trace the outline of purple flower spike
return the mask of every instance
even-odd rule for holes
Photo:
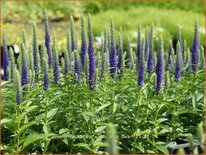
[[[22,79],[21,83],[22,81],[22,86],[29,83],[29,73],[28,68],[29,70],[28,65],[28,54],[26,50],[25,46],[22,42],[21,44],[21,68],[22,66],[21,73],[21,81]]]
[[[110,73],[112,78],[116,76],[117,66],[116,53],[116,49],[114,39],[114,26],[112,18],[111,20],[111,38],[110,53]]]
[[[181,54],[180,49],[181,51],[180,47],[181,49],[180,44],[180,42],[178,41],[176,48],[176,58],[175,73],[175,78],[176,82],[178,82],[181,76]]]
[[[52,57],[50,43],[50,35],[49,26],[47,13],[46,8],[44,13],[45,19],[45,46],[47,50],[48,60],[50,69],[52,66]]]
[[[154,53],[153,38],[153,27],[152,25],[149,39],[149,56],[147,62],[147,72],[151,73],[153,71],[154,67]]]
[[[168,50],[167,61],[165,70],[168,71],[169,69],[169,65],[171,64],[171,60],[172,48],[172,42],[170,41],[169,49]]]
[[[138,26],[138,34],[137,45],[136,54],[139,62],[140,55],[142,48],[141,34],[141,24],[139,21]]]
[[[145,69],[144,64],[144,59],[145,61],[144,56],[144,52],[145,52],[143,47],[143,50],[138,54],[140,54],[139,57],[140,55],[139,60],[138,75],[138,86],[141,87],[144,85],[145,76],[144,73],[144,67]],[[146,37],[145,40],[146,42]],[[144,41],[143,44],[144,46]]]
[[[156,82],[156,92],[159,93],[162,87],[162,82],[164,78],[163,63],[164,65],[163,60],[163,52],[164,54],[163,48],[163,44],[161,36],[159,39],[159,47],[157,55],[157,59],[156,70],[157,81]]]
[[[84,69],[85,59],[85,55],[87,51],[87,46],[86,37],[85,26],[84,21],[84,17],[82,14],[81,19],[82,33],[82,37],[81,52],[81,60],[82,66]]]
[[[60,74],[59,71],[59,59],[58,52],[56,47],[55,38],[54,40],[54,46],[53,44],[52,49],[54,54],[54,58],[53,71],[54,79],[55,83],[58,83]]]
[[[89,75],[88,79],[89,87],[91,90],[95,88],[94,82],[95,72],[96,66],[96,62],[94,50],[93,41],[93,34],[92,30],[91,17],[89,13],[88,18],[88,39],[89,43],[88,48],[89,64]]]
[[[199,43],[199,36],[198,29],[198,25],[197,20],[195,23],[194,36],[192,50],[191,58],[192,66],[192,70],[195,71],[197,70],[198,61],[198,57]]]
[[[124,70],[123,65],[123,49],[122,34],[122,30],[120,26],[119,38],[118,43],[118,64],[117,65],[121,75],[122,75]]]
[[[74,72],[76,76],[76,82],[79,83],[80,83],[81,79],[81,73],[80,64],[78,56],[77,51],[74,51],[75,57],[74,68]]]
[[[44,78],[44,82],[43,86],[44,90],[48,90],[48,89],[50,86],[50,82],[48,72],[48,63],[46,58],[43,58],[43,72],[44,76],[43,74]]]
[[[34,65],[34,69],[37,73],[38,69],[37,55],[38,51],[38,46],[37,37],[38,39],[37,34],[37,30],[36,25],[37,24],[33,23],[33,57]]]
[[[9,65],[9,56],[7,47],[6,36],[4,31],[3,33],[3,66],[4,76],[4,80],[8,80],[8,77],[7,68]]]
[[[22,102],[22,95],[21,86],[20,77],[19,73],[17,69],[15,69],[14,74],[14,83],[16,94],[16,103],[19,104]]]
[[[71,51],[75,50],[76,48],[77,50],[77,40],[76,36],[77,38],[76,33],[75,26],[73,17],[71,15],[70,20],[71,20],[70,25],[71,41]]]

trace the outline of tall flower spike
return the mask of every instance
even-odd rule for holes
[[[90,89],[94,89],[95,88],[94,83],[94,79],[96,66],[96,62],[94,50],[93,41],[93,35],[92,28],[91,17],[89,13],[88,18],[88,39],[89,43],[88,48],[89,64],[89,75],[88,79],[89,87]]]
[[[88,78],[89,74],[89,61],[88,63],[89,59],[88,53],[86,53],[85,56],[85,67],[84,71],[85,75],[86,79],[85,77],[87,85],[89,86]]]
[[[181,76],[181,58],[180,47],[180,43],[179,40],[176,46],[176,57],[175,72],[175,78],[176,82],[178,82]]]
[[[165,88],[168,89],[170,84],[170,79],[169,76],[170,78],[169,71],[166,71],[165,74]]]
[[[182,56],[182,60],[185,65],[186,54],[187,50],[187,44],[186,40],[184,40],[183,51]]]
[[[48,56],[46,51],[47,51],[46,47],[42,47],[42,57],[46,59],[48,62]]]
[[[69,61],[68,57],[68,53],[67,49],[64,53],[64,74],[67,74],[69,70]]]
[[[122,34],[122,28],[120,27],[119,37],[118,44],[118,64],[117,65],[121,75],[122,75],[124,70],[123,65],[123,49]]]
[[[127,36],[127,45],[128,43],[127,48],[127,56],[126,54],[127,59],[126,63],[129,67],[130,69],[134,69],[132,66],[132,57],[131,48],[129,36]]]
[[[33,70],[34,67],[33,54],[32,52],[29,52],[29,66],[30,70]]]
[[[21,68],[22,66],[21,73],[21,82],[22,86],[29,83],[29,72],[28,68],[29,70],[28,65],[28,54],[24,44],[22,42],[21,44]]]
[[[100,57],[101,61],[101,68],[100,66],[101,70],[100,75],[101,73],[100,78],[103,78],[104,77],[105,69],[106,68],[105,64],[106,60],[105,62],[105,56],[106,56],[104,51],[108,49],[104,49],[105,47],[105,39],[107,38],[104,38],[104,34],[103,33],[101,38],[102,44],[100,53],[102,54],[100,54],[101,58]]]
[[[144,78],[145,80],[144,70],[145,66],[144,68],[144,60],[145,62],[144,56],[145,52],[144,49],[144,45],[143,47],[143,49],[140,51],[139,56],[139,61],[138,66],[139,64],[138,69],[138,86],[141,87],[144,85]],[[146,38],[145,39],[142,45],[143,45],[145,44]]]
[[[76,37],[76,33],[74,21],[73,16],[71,16],[70,19],[71,23],[70,21],[70,25],[71,39],[71,51],[74,51],[72,50],[77,49],[77,45],[76,40],[77,42]]]
[[[145,39],[144,50],[145,54],[144,52],[145,60],[145,62],[148,58],[149,44],[149,36],[148,31],[149,33],[148,29],[149,31],[148,26],[145,31]]]
[[[85,55],[87,51],[87,46],[86,37],[85,26],[84,21],[84,17],[82,14],[81,18],[81,22],[82,34],[81,33],[82,37],[81,52],[81,58],[82,68],[84,68],[85,60]]]
[[[107,27],[106,32],[107,38],[106,36],[107,40],[107,47],[109,50],[110,52],[111,44],[111,34],[109,30],[109,27],[108,29]]]
[[[72,55],[71,42],[71,36],[70,31],[68,28],[67,35],[67,50],[68,56],[69,66],[69,70],[71,70],[72,66]]]
[[[201,67],[204,68],[205,63],[204,52],[204,48],[205,47],[201,46],[200,55],[201,53]]]
[[[165,68],[166,71],[170,70],[169,69],[169,65],[171,64],[171,60],[172,48],[172,42],[170,39],[169,47],[166,59],[167,60],[166,63],[167,61]]]
[[[9,56],[7,46],[6,35],[4,31],[3,33],[3,66],[4,76],[4,80],[8,80],[8,77],[7,68],[9,65]]]
[[[46,8],[44,12],[45,27],[45,45],[48,57],[49,68],[53,67],[52,66],[53,61],[51,49],[50,40],[50,34],[49,25],[47,13],[47,12]]]
[[[48,90],[49,86],[50,88],[50,83],[48,71],[48,62],[46,58],[43,58],[43,76],[44,80],[43,87],[45,91]]]
[[[100,51],[97,51],[96,58],[96,70],[100,70],[101,65],[101,61],[99,60],[101,60]]]
[[[22,88],[20,80],[20,75],[17,69],[15,67],[14,74],[14,84],[16,95],[16,103],[19,104],[22,102],[22,93],[21,86]]]
[[[116,130],[114,124],[110,123],[108,124],[107,139],[108,146],[106,151],[110,154],[118,154],[118,143],[117,145],[118,140]]]
[[[105,71],[109,66],[109,51],[110,47],[109,49],[110,45],[109,40],[110,40],[108,36],[108,33],[107,28],[104,33],[104,46],[105,60],[105,68],[106,66]]]
[[[41,57],[40,59],[40,53],[38,51],[37,56],[37,71],[38,73],[41,69],[41,61],[40,63],[41,59],[40,61]]]
[[[199,44],[199,40],[198,25],[197,20],[195,21],[194,36],[192,50],[191,60],[192,64],[192,70],[195,71],[197,70],[198,60],[198,56]]]
[[[110,74],[113,79],[116,75],[117,68],[115,67],[117,67],[116,54],[116,50],[114,38],[115,38],[114,35],[114,26],[112,18],[111,21],[111,38],[110,53]]]
[[[75,60],[74,65],[74,71],[76,78],[76,83],[80,83],[81,79],[81,71],[79,58],[78,53],[78,51],[74,50],[73,53],[74,51],[74,56]]]
[[[9,77],[10,75],[10,80],[13,81],[14,71],[15,63],[14,56],[14,52],[12,48],[10,48],[9,51],[9,57],[10,61],[9,66],[10,70],[10,74]]]
[[[37,62],[38,64],[37,60],[38,46],[38,44],[37,37],[38,39],[37,34],[37,30],[36,25],[37,24],[33,23],[33,55],[34,65],[34,69],[37,73],[38,68],[37,64],[38,66]]]
[[[139,21],[138,26],[138,32],[137,45],[136,54],[139,61],[140,55],[140,53],[142,49],[142,45],[141,36],[141,24]]]
[[[177,28],[178,30],[178,39],[177,39],[180,43],[180,51],[182,54],[183,50],[183,47],[181,33],[180,27],[179,24]]]
[[[164,65],[163,58],[163,52],[164,54],[163,43],[161,36],[159,39],[159,46],[157,56],[156,72],[157,79],[156,84],[156,92],[159,93],[162,87],[162,82],[164,78],[164,74],[163,63]]]
[[[154,52],[153,37],[153,25],[152,25],[150,30],[149,45],[149,55],[147,63],[147,72],[151,73],[153,71],[154,67]]]
[[[59,71],[59,57],[56,45],[55,41],[55,37],[54,40],[54,42],[52,48],[53,53],[54,57],[53,70],[53,74],[55,83],[58,83],[60,74]]]
[[[191,63],[192,65],[191,60],[191,52],[189,46],[187,50],[186,63],[186,67],[187,65],[186,71],[188,71],[188,73],[191,69]]]

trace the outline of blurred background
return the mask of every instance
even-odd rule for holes
[[[194,26],[195,18],[198,22],[201,42],[203,45],[205,31],[204,16],[204,4],[203,0],[197,0],[194,2],[160,2],[156,1],[150,2],[79,2],[58,1],[52,2],[24,2],[6,1],[2,2],[2,28],[7,34],[7,40],[8,44],[19,44],[22,40],[22,30],[25,29],[27,41],[31,43],[32,39],[32,23],[36,21],[38,28],[38,32],[39,44],[44,40],[44,29],[43,12],[45,8],[47,8],[50,25],[51,34],[56,36],[59,48],[62,50],[66,47],[66,33],[69,26],[70,15],[74,17],[78,34],[78,44],[80,44],[80,35],[81,31],[80,26],[80,17],[83,12],[86,18],[88,13],[92,14],[93,30],[95,37],[100,37],[102,32],[109,26],[110,18],[113,18],[115,24],[116,34],[121,26],[123,30],[123,40],[125,45],[128,34],[132,43],[136,45],[137,35],[137,24],[140,20],[142,24],[142,34],[144,35],[145,28],[153,23],[155,28],[155,36],[162,35],[165,43],[164,46],[168,47],[169,40],[175,40],[177,37],[177,25],[181,26],[182,40],[186,39],[188,43],[192,46]]]

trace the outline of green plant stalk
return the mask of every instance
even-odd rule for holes
[[[44,123],[47,128],[48,119],[47,121],[48,109],[48,95],[46,90],[45,93],[45,101],[46,99],[45,104],[45,122]],[[44,154],[46,152],[47,148],[47,138],[45,138],[44,145]]]
[[[16,152],[14,153],[19,154],[20,150],[20,145],[19,147],[20,143],[20,132],[19,134],[20,125],[21,121],[19,117],[20,112],[19,105],[16,110],[16,115],[17,125],[16,136],[14,142],[15,140],[15,144]]]
[[[94,132],[93,125],[93,117],[91,117],[90,124],[90,133],[91,139],[90,143],[92,146],[93,142],[93,137],[92,139],[93,136],[93,132],[94,134],[93,130]],[[90,96],[90,111],[92,114],[93,110],[93,95],[94,95],[92,90],[91,89],[92,93]],[[93,153],[92,151],[91,153]]]
[[[141,97],[141,91],[140,94],[137,94],[137,103],[136,101],[137,105],[136,113],[137,119],[135,121],[135,133],[137,131],[138,121],[140,117],[139,115],[140,113]],[[133,148],[133,152],[135,155],[136,151],[136,149],[134,146]],[[135,136],[134,141],[134,145],[137,141],[137,138]]]

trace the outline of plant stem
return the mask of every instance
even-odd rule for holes
[[[47,125],[48,121],[47,119],[48,109],[48,98],[47,94],[48,96],[47,91],[45,91],[45,120],[44,124],[47,129]],[[46,144],[47,146],[47,138],[45,138],[44,147],[44,153],[45,153],[47,149]]]
[[[16,152],[14,153],[19,154],[20,150],[19,143],[20,145],[20,135],[19,131],[20,127],[20,121],[21,121],[19,116],[20,112],[19,105],[16,109],[16,115],[17,125],[16,136],[14,142],[15,140],[15,145],[14,143],[16,150]]]

